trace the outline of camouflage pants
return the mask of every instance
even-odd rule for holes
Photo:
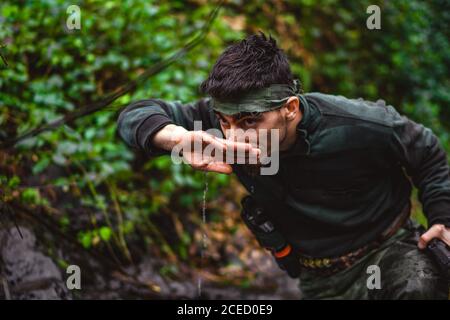
[[[411,227],[401,228],[393,237],[384,242],[382,246],[370,252],[350,268],[328,277],[321,277],[310,271],[302,271],[300,278],[300,288],[303,299],[414,299],[449,299],[449,288],[448,281],[441,276],[434,262],[427,254],[417,248],[417,240]],[[380,273],[380,288],[368,289],[367,282],[372,273],[367,271],[370,265],[378,265]]]

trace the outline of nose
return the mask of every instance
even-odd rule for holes
[[[225,136],[227,140],[236,141],[238,140],[237,133],[237,131],[238,127],[236,125],[232,124],[230,124],[230,127],[226,129],[225,134]]]

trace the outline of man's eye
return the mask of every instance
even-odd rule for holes
[[[257,121],[255,119],[249,118],[244,120],[245,125],[250,126],[255,125]]]
[[[219,120],[221,125],[226,126],[228,126],[228,122],[226,120],[220,119]]]

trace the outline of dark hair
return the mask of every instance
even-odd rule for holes
[[[276,40],[271,37],[267,38],[264,33],[260,31],[260,33],[251,35],[239,42],[227,47],[218,59],[213,67],[211,72],[206,80],[201,84],[200,89],[202,93],[207,94],[219,100],[233,100],[244,94],[250,90],[262,88],[276,83],[281,84],[293,84],[293,78],[287,57],[281,49],[277,47]]]

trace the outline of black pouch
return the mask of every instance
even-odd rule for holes
[[[246,196],[241,200],[242,208],[241,216],[247,226],[254,235],[261,246],[271,252],[274,256],[275,260],[280,268],[287,272],[290,277],[295,278],[299,276],[301,266],[300,264],[299,255],[293,250],[285,239],[275,228],[274,224],[269,219],[263,208],[257,205],[253,198],[250,196]],[[275,253],[285,250],[288,246],[290,250],[288,254],[278,258]]]

